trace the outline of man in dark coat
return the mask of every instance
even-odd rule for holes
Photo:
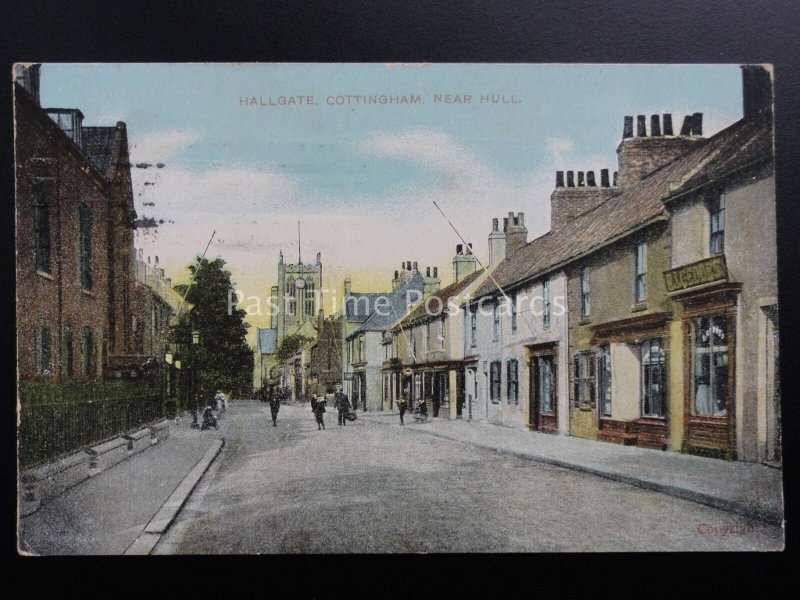
[[[269,400],[271,415],[274,428],[275,427],[280,406],[280,401],[277,396],[274,394],[270,396]]]
[[[405,398],[401,397],[397,402],[398,407],[399,411],[401,425],[404,425],[404,415],[406,411],[407,407],[407,402]]]
[[[349,398],[338,388],[334,397],[334,406],[338,411],[338,424],[341,426],[346,426],[347,418],[350,408]]]
[[[324,414],[326,411],[325,404],[326,406],[327,401],[324,397],[319,399],[313,396],[313,400],[314,406],[313,410],[315,415],[318,426],[318,430],[325,430],[324,418]]]

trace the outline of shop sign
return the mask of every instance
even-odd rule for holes
[[[728,275],[724,254],[703,260],[663,272],[664,274],[667,292],[674,292],[705,284],[728,279]]]

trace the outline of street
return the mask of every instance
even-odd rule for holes
[[[782,547],[782,529],[673,497],[592,476],[410,431],[399,426],[370,423],[367,416],[340,428],[333,410],[326,413],[327,430],[319,432],[308,407],[281,406],[277,428],[270,425],[268,405],[237,399],[220,424],[227,445],[183,509],[175,524],[155,549],[155,554],[276,553],[517,552],[707,550],[768,550]]]

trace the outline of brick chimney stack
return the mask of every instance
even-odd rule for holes
[[[499,227],[499,219],[495,217],[492,221],[492,230],[488,237],[489,253],[489,262],[490,266],[494,266],[500,263],[505,258],[506,252],[506,239],[505,228],[501,231]]]
[[[426,274],[423,280],[423,294],[426,296],[439,290],[440,288],[440,281],[438,277],[438,270],[435,266],[433,269],[433,275],[431,275],[431,268],[429,265],[426,269]]]
[[[762,116],[771,117],[773,100],[771,73],[765,67],[758,65],[741,65],[743,90],[743,116],[747,119],[753,119]]]
[[[41,64],[37,63],[27,65],[21,64],[14,65],[14,71],[15,81],[25,89],[31,96],[36,104],[40,106],[40,72]]]
[[[633,116],[625,116],[622,139],[617,149],[619,170],[613,186],[625,187],[645,177],[657,169],[689,151],[700,141],[702,134],[702,112],[686,116],[679,136],[674,136],[672,126],[672,114],[663,114],[663,133],[659,115],[650,115],[650,135],[646,130],[647,120],[645,115],[637,115],[637,127],[636,138],[632,134]]]
[[[523,246],[527,244],[527,237],[528,231],[524,223],[524,213],[520,212],[516,215],[512,212],[509,212],[508,223],[506,230],[506,256],[509,256]]]
[[[456,248],[456,254],[452,260],[453,268],[454,283],[459,282],[469,275],[475,272],[477,267],[477,261],[469,246],[465,248],[460,243]],[[433,272],[436,274],[436,267]],[[492,221],[496,222],[497,218]],[[490,246],[491,244],[491,236],[490,238]]]

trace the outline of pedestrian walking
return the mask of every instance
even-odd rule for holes
[[[400,419],[401,426],[404,425],[404,415],[406,411],[407,407],[407,403],[406,399],[401,397],[397,402],[399,411]]]
[[[346,426],[347,416],[350,410],[350,404],[347,395],[342,392],[340,388],[336,392],[334,398],[334,406],[338,411],[338,424],[341,426]]]
[[[327,402],[324,397],[320,399],[314,398],[315,404],[315,408],[314,410],[318,426],[318,430],[325,430],[324,418],[324,414],[326,410],[325,406]]]
[[[280,401],[277,395],[272,395],[269,400],[272,422],[274,427],[276,427],[277,418],[280,406]]]

